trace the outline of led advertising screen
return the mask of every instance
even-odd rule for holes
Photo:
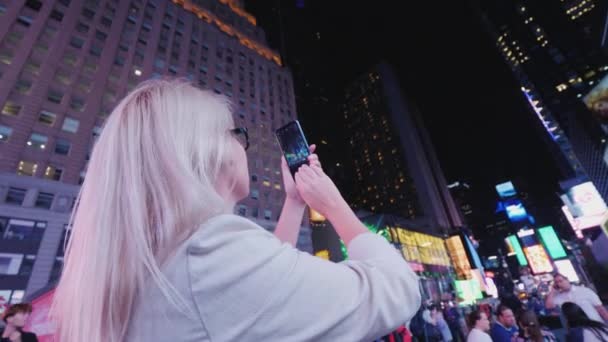
[[[550,259],[545,250],[538,240],[535,233],[531,228],[527,230],[520,230],[517,234],[522,244],[524,253],[534,274],[547,273],[554,271]]]
[[[564,200],[575,218],[585,216],[594,216],[603,215],[608,209],[603,199],[592,182],[587,182],[575,186],[569,189]]]
[[[503,183],[502,183],[495,186],[495,188],[499,196],[504,199],[512,197],[516,195],[516,192],[514,187],[511,181]]]
[[[546,226],[538,229],[538,233],[540,237],[541,241],[548,252],[550,256],[553,260],[564,258],[567,256],[566,252],[561,242],[552,226]]]
[[[456,272],[458,279],[471,279],[471,266],[468,259],[467,254],[459,234],[446,239],[446,246]]]
[[[454,286],[456,293],[457,298],[461,300],[460,305],[471,305],[475,303],[477,299],[482,299],[483,297],[478,281],[474,279],[468,280],[454,280]]]
[[[527,260],[522,249],[520,244],[519,241],[515,235],[510,235],[512,236],[507,237],[506,242],[508,249],[510,255],[514,253],[516,257],[520,266],[527,266],[528,264]]]
[[[605,218],[605,215],[589,216],[584,216],[576,218],[571,214],[569,207],[565,205],[561,207],[564,214],[573,229],[577,234],[581,231],[586,229],[596,227],[601,225]]]
[[[595,118],[600,122],[605,130],[608,128],[605,124],[608,124],[608,76],[602,79],[583,99],[583,101],[587,107],[592,113]]]
[[[504,205],[508,218],[513,222],[518,222],[526,220],[528,216],[523,204],[520,200],[516,199],[505,201]]]
[[[559,273],[565,276],[572,282],[576,283],[580,282],[580,279],[572,263],[569,259],[565,259],[561,260],[558,260],[554,262],[555,265]]]

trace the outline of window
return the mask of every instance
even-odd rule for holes
[[[26,3],[26,7],[27,7],[35,11],[39,11],[42,6],[42,2],[37,0],[27,0]]]
[[[84,40],[81,38],[73,36],[70,41],[70,45],[75,48],[80,49],[84,44]]]
[[[28,16],[24,15],[20,15],[17,19],[17,23],[26,27],[28,27],[30,26],[32,22],[32,18]]]
[[[35,255],[26,255],[23,260],[21,266],[19,270],[19,275],[22,276],[30,276],[32,272],[36,257]]]
[[[95,37],[102,42],[104,42],[106,40],[107,36],[107,34],[101,31],[97,30],[96,29]]]
[[[258,179],[257,175],[253,174],[252,176],[251,174],[251,181],[253,182],[257,182]]]
[[[69,66],[73,66],[75,65],[77,61],[77,57],[75,53],[71,52],[69,52],[64,55],[63,60],[64,63]]]
[[[81,98],[77,97],[73,95],[70,102],[70,106],[73,110],[82,111],[82,110],[84,106],[84,100]]]
[[[54,194],[50,193],[40,192],[36,200],[35,205],[36,208],[50,209],[54,198]]]
[[[29,140],[27,141],[27,145],[30,147],[38,149],[45,149],[48,143],[48,137],[44,135],[36,133],[32,133]]]
[[[81,22],[78,22],[77,27],[76,25],[76,30],[81,33],[87,33],[89,30],[89,26]]]
[[[34,176],[36,172],[37,168],[37,164],[32,162],[20,161],[18,168],[17,174],[19,175],[30,176]]]
[[[60,104],[64,95],[61,91],[50,89],[47,94],[47,98],[50,102],[58,104]]]
[[[257,218],[258,216],[258,209],[259,208],[255,207],[253,208],[252,209],[252,217]]]
[[[13,52],[11,51],[7,48],[2,48],[4,49],[0,50],[0,61],[4,63],[5,64],[10,65],[12,61],[13,56]]]
[[[15,86],[15,91],[16,89],[19,93],[24,94],[28,93],[32,85],[32,82],[28,80],[23,79],[19,79],[21,80],[18,80]]]
[[[70,75],[67,71],[59,69],[55,74],[54,79],[59,82],[65,85],[69,85],[70,83]]]
[[[11,204],[22,205],[23,202],[25,198],[26,193],[26,189],[16,188],[11,186],[8,190],[7,195],[5,201],[6,203]]]
[[[51,180],[60,181],[63,171],[63,169],[59,167],[51,165],[48,165],[45,171],[44,178],[47,179]]]
[[[251,197],[252,199],[256,199],[256,201],[259,197],[259,191],[257,189],[253,189],[251,192]]]
[[[4,142],[8,141],[12,133],[12,128],[8,127],[9,126],[0,125],[0,142]]]
[[[38,62],[30,60],[25,66],[24,69],[29,72],[33,74],[38,75],[40,70],[40,65]]]
[[[68,155],[70,151],[71,148],[71,144],[67,139],[57,138],[55,143],[55,147],[54,151],[56,154],[63,155]]]
[[[112,20],[109,18],[105,16],[101,18],[101,24],[108,28],[111,27]]]
[[[61,11],[55,10],[53,10],[50,15],[51,18],[60,22],[62,21],[64,15]]]
[[[247,206],[243,205],[239,205],[237,211],[238,215],[242,216],[246,216],[247,214]]]
[[[4,106],[2,110],[2,114],[13,116],[17,116],[21,110],[21,106],[11,101],[7,101]]]
[[[84,9],[83,7],[82,14],[83,16],[88,19],[92,19],[94,17],[95,13],[95,12],[90,9],[85,7]]]
[[[264,177],[263,184],[264,186],[268,187],[272,186],[271,185],[270,181],[268,177]]]
[[[11,219],[8,224],[6,230],[3,235],[3,239],[14,240],[24,240],[32,236],[36,227],[36,223],[34,221],[24,220]]]
[[[38,123],[39,122],[52,127],[56,119],[56,114],[49,111],[43,110],[39,113]]]
[[[79,125],[79,120],[74,119],[72,118],[66,117],[64,120],[63,127],[62,125],[62,130],[73,133],[75,133],[78,131]]]
[[[272,214],[271,210],[264,210],[264,219],[266,220],[270,220],[272,215]]]
[[[0,274],[7,275],[17,275],[21,266],[23,260],[24,254],[0,253]]]
[[[23,290],[14,290],[10,300],[10,305],[20,303],[23,301],[25,291]]]

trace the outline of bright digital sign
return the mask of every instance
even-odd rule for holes
[[[524,252],[532,270],[535,274],[548,273],[553,272],[553,267],[549,258],[547,254],[542,246],[538,244],[538,245],[529,246],[523,248]]]
[[[574,217],[603,215],[608,209],[603,199],[592,182],[587,182],[573,187],[567,192],[567,202],[566,204]]]
[[[575,282],[576,283],[580,282],[580,279],[572,263],[569,259],[565,259],[561,260],[558,260],[554,262],[555,265],[559,273],[562,274],[568,278],[571,282]]]
[[[458,279],[471,279],[471,266],[468,259],[465,249],[460,236],[456,235],[446,239],[446,246],[456,272]]]
[[[508,247],[509,253],[510,254],[514,253],[516,257],[520,266],[527,266],[528,262],[525,256],[518,239],[516,235],[511,235],[505,240]]]
[[[541,241],[549,253],[550,256],[553,260],[563,258],[567,256],[565,249],[563,247],[561,242],[552,226],[546,226],[538,229],[538,233]]]
[[[457,298],[461,300],[459,304],[462,305],[471,305],[475,303],[477,299],[482,299],[483,295],[480,288],[479,282],[475,279],[468,280],[454,280],[454,287],[456,291]]]
[[[503,183],[502,183],[495,186],[495,188],[499,196],[504,199],[507,198],[512,197],[516,195],[516,191],[511,181]]]
[[[513,222],[519,222],[527,219],[528,215],[521,201],[516,199],[513,199],[505,202],[505,208],[508,218]]]

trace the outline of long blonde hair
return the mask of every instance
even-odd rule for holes
[[[234,203],[226,203],[215,188],[215,182],[224,165],[230,161],[229,130],[234,125],[228,101],[223,97],[196,88],[185,81],[164,79],[144,82],[124,98],[111,114],[95,147],[72,219],[72,235],[67,247],[63,272],[55,293],[51,316],[58,326],[58,341],[118,342],[125,337],[135,298],[145,281],[152,280],[172,303],[187,313],[187,306],[161,272],[162,264],[180,244],[194,233],[200,224],[211,217],[228,211]]]

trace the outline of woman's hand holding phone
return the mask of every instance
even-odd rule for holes
[[[304,206],[306,204],[300,195],[297,188],[293,177],[290,171],[284,156],[282,158],[281,165],[283,181],[284,188],[286,193],[286,199],[294,201],[300,203]],[[316,145],[314,144],[309,146],[310,156],[308,157],[309,165],[314,166],[321,167],[318,155],[314,154],[316,149]]]

